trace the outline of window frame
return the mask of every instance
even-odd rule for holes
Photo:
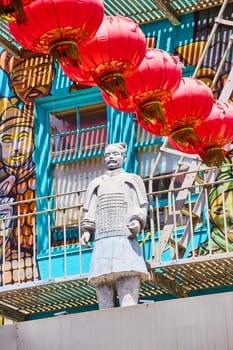
[[[62,95],[50,96],[35,100],[34,108],[35,144],[35,149],[33,157],[36,168],[36,197],[41,198],[51,196],[54,194],[54,163],[51,158],[50,145],[50,113],[54,113],[67,110],[69,109],[83,107],[104,102],[100,89],[95,87],[93,88],[85,89]],[[37,237],[38,241],[38,252],[45,251],[48,249],[49,244],[48,239],[48,235],[43,235],[43,230],[48,227],[48,216],[44,215],[39,215],[37,219],[37,225],[38,233]],[[91,153],[84,155],[77,154],[74,158],[59,160],[60,164],[102,155],[104,151],[99,151],[101,152]],[[47,199],[37,201],[37,211],[41,211],[48,210],[48,206],[52,206],[54,203],[48,203],[49,199]]]
[[[52,180],[51,177],[47,170],[55,163],[51,158],[50,149],[50,114],[67,110],[74,108],[75,109],[104,102],[99,88],[90,88],[63,95],[50,96],[36,100],[35,103],[35,143],[34,160],[37,171],[37,196],[39,197],[49,195],[52,193],[45,187],[49,186]],[[68,159],[61,159],[56,162],[66,163],[68,161],[73,161],[96,155],[94,154],[88,155],[88,156],[77,154],[77,155]],[[97,157],[103,153],[100,151],[101,154],[96,154]]]

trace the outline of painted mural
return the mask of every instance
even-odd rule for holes
[[[226,147],[226,163],[230,165],[221,170],[216,179],[220,184],[212,187],[209,193],[208,202],[211,229],[210,240],[207,239],[196,248],[195,255],[208,255],[209,253],[216,254],[228,251],[233,252],[233,142]],[[214,78],[221,63],[221,60],[228,46],[230,32],[225,26],[219,26],[217,30],[214,38],[200,68],[197,71],[195,76],[203,81],[207,86],[211,86],[215,99],[218,99],[232,66],[233,55],[231,51],[222,67],[214,86],[212,86]],[[206,44],[206,38],[210,35],[213,24],[212,18],[218,15],[219,8],[212,9],[194,13],[194,22],[193,41],[189,43],[176,47],[174,53],[178,55],[185,66],[196,66]],[[226,19],[232,20],[233,4],[229,4],[226,13],[228,14]],[[233,103],[233,91],[228,102]],[[227,232],[227,240],[226,236],[224,232]],[[223,213],[225,212],[225,220]]]
[[[173,53],[178,54],[184,66],[196,66],[205,46],[213,26],[213,18],[218,15],[219,8],[213,8],[211,9],[194,13],[194,19],[193,36],[192,41],[176,47]],[[229,28],[220,25],[217,29],[214,37],[201,66],[196,73],[196,77],[204,81],[210,87],[217,72],[221,61],[221,60],[227,48],[230,37],[230,33]],[[232,51],[230,52],[226,59],[216,82],[212,88],[215,98],[218,98],[231,69],[233,56]],[[226,11],[227,15],[225,19],[232,20],[233,4],[229,4]],[[229,101],[233,102],[233,92]]]
[[[35,218],[31,215],[27,215],[35,211],[36,204],[33,198],[35,198],[36,184],[36,172],[35,165],[33,161],[34,141],[34,102],[35,98],[43,97],[50,94],[51,87],[55,72],[53,62],[50,57],[42,56],[34,56],[34,54],[29,54],[27,58],[21,60],[16,58],[3,49],[0,54],[0,66],[3,80],[7,81],[9,92],[7,96],[2,95],[7,90],[7,86],[2,86],[0,101],[0,150],[1,148],[0,189],[1,217],[21,215],[20,222],[14,219],[1,221],[1,229],[5,231],[5,274],[2,278],[6,284],[17,283],[20,275],[17,266],[19,258],[21,267],[20,276],[21,281],[29,281],[36,277],[37,271],[32,260],[36,232],[35,229]],[[0,235],[0,259],[3,255],[3,234]],[[26,201],[15,205],[13,204],[21,201]]]
[[[233,252],[233,146],[232,149],[229,153],[227,157],[229,164],[222,168],[217,177],[216,180],[219,184],[214,185],[211,189],[209,193],[208,200],[209,212],[211,228],[210,239],[206,239],[196,250],[196,256],[201,255],[216,254],[226,252]]]
[[[0,263],[4,254],[5,267],[6,273],[4,277],[0,275],[0,283],[10,284],[19,282],[19,272],[17,268],[17,263],[20,258],[21,265],[20,278],[21,282],[33,280],[39,273],[36,268],[33,253],[35,249],[36,236],[35,221],[33,215],[27,215],[34,212],[36,205],[35,201],[36,191],[36,167],[33,160],[34,144],[34,100],[59,92],[59,80],[61,75],[50,56],[43,56],[30,53],[23,59],[16,58],[2,48],[0,52],[0,184],[0,205],[1,218],[11,217],[18,214],[25,215],[21,217],[20,226],[15,219],[0,221]],[[213,24],[212,18],[217,15],[217,9],[209,9],[191,16],[184,16],[184,24],[195,23],[189,31],[189,39],[185,26],[171,30],[170,35],[166,29],[159,39],[156,34],[145,33],[152,38],[149,46],[157,46],[179,56],[183,64],[184,70],[188,69],[191,73],[196,65],[203,49]],[[230,34],[230,29],[226,34],[226,28],[220,35],[219,40],[212,46],[204,63],[196,75],[210,86],[219,63],[219,59],[227,45]],[[225,249],[221,242],[222,208],[219,204],[219,189],[215,188],[210,193],[211,216],[213,223],[213,248],[220,252]],[[219,175],[230,180],[229,189],[226,185],[226,208],[229,204],[228,212],[230,249],[233,250],[233,226],[229,219],[233,217],[232,209],[233,197],[232,179],[233,175],[232,171],[227,171]],[[214,93],[217,98],[229,71],[232,57],[225,64],[224,68],[216,84]],[[66,89],[68,93],[84,87],[73,83]],[[204,241],[197,254],[209,254]],[[160,25],[160,33],[163,32],[163,23],[155,24],[156,28]],[[228,14],[233,13],[233,4],[230,4]],[[6,233],[5,243],[3,241],[3,229]],[[230,151],[228,157],[232,163],[232,155]],[[168,47],[168,35],[172,44]],[[28,202],[16,204],[24,200]],[[233,96],[230,97],[233,103]]]

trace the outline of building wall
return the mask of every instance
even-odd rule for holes
[[[233,336],[232,332],[233,322],[232,310],[233,304],[233,293],[228,293],[217,294],[152,303],[143,304],[136,306],[102,310],[62,316],[40,320],[23,322],[15,325],[0,327],[0,333],[1,345],[4,350],[48,350],[85,349],[92,350],[96,349],[109,350],[129,349],[140,350],[154,349],[161,350],[214,350],[232,350]]]
[[[34,137],[37,127],[34,123],[34,102],[38,98],[59,96],[61,94],[71,96],[72,92],[78,90],[78,86],[69,80],[59,68],[58,64],[49,57],[32,54],[27,59],[21,60],[17,59],[3,49],[0,49],[0,146],[1,150],[0,163],[0,186],[1,192],[0,203],[6,204],[5,215],[13,214],[8,210],[8,204],[17,201],[31,199],[36,196],[36,178],[38,166],[35,162],[34,155],[35,150]],[[142,28],[146,36],[151,38],[150,45],[163,49],[173,54],[178,54],[183,64],[183,74],[188,75],[192,74],[208,35],[214,23],[213,19],[217,14],[218,9],[214,8],[181,17],[181,25],[174,27],[168,21],[154,22]],[[9,222],[6,244],[6,270],[5,283],[10,284],[17,282],[19,278],[17,270],[18,252],[17,247],[19,241],[21,245],[21,258],[22,262],[21,281],[31,281],[37,273],[33,266],[32,253],[33,255],[35,233],[33,227],[35,226],[29,218],[22,221],[20,233],[14,222]],[[198,73],[199,77],[208,82],[212,80],[220,59],[229,40],[230,30],[225,29],[220,32],[219,37],[212,49],[212,53],[208,57],[204,68]],[[223,83],[230,66],[231,56],[225,65],[217,85],[216,96]],[[29,205],[25,204],[17,209],[20,213],[31,212],[35,209],[35,202]],[[229,4],[227,13],[229,18],[232,14],[233,5]],[[44,172],[48,170],[49,164],[44,164]],[[2,240],[0,240],[0,254],[2,254]],[[136,162],[134,153],[132,162]],[[113,139],[110,134],[109,139]]]

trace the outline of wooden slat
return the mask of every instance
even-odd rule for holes
[[[29,286],[25,284],[19,286],[13,285],[8,288],[7,286],[0,288],[0,313],[17,321],[26,320],[28,317],[39,313],[54,312],[76,308],[84,307],[97,304],[95,288],[87,284],[87,278],[78,277],[73,279],[68,279],[60,281],[40,281],[34,283]],[[175,263],[165,266],[151,267],[154,277],[149,281],[142,283],[140,290],[140,298],[152,297],[171,295],[183,297],[194,291],[198,292],[206,289],[233,286],[233,256],[219,258],[212,258],[206,257],[196,258],[192,261],[188,260],[182,263]]]

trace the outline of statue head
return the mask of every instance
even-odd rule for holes
[[[105,149],[104,155],[105,163],[106,167],[110,170],[121,168],[126,158],[127,144],[125,143],[115,143],[113,144],[108,144]]]

